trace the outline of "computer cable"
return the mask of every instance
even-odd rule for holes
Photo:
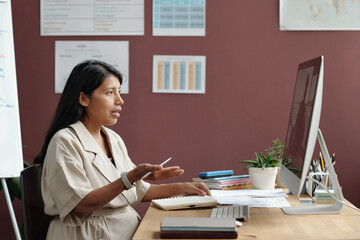
[[[329,193],[330,196],[337,201],[341,203],[358,211],[360,211],[360,209],[339,199],[332,193],[327,189],[327,187],[320,182],[314,179],[315,178],[306,177],[307,179],[312,181],[319,185],[328,193]]]

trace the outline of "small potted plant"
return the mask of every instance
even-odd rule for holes
[[[281,165],[283,165],[291,171],[296,174],[299,172],[301,172],[300,170],[292,166],[290,166],[292,162],[292,161],[290,158],[286,157],[284,157],[284,153],[285,147],[283,141],[277,138],[278,139],[273,140],[272,145],[272,146],[265,150],[268,153],[272,153],[277,159],[281,160],[281,164],[279,164],[279,168],[276,181],[278,187],[285,187],[285,186],[280,180],[279,176]]]
[[[237,162],[239,163],[246,163],[247,165],[244,170],[245,171],[249,168],[249,174],[251,178],[253,188],[266,190],[267,189],[275,189],[275,183],[276,177],[281,160],[277,158],[273,152],[267,152],[265,156],[262,152],[258,153],[255,153],[255,160],[245,160]]]

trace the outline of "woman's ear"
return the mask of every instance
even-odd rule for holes
[[[79,104],[83,106],[83,107],[87,107],[88,105],[88,97],[82,92],[81,91],[79,98]]]

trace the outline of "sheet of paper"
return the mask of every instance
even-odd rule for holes
[[[287,198],[282,197],[278,197],[276,198],[253,198],[257,203],[250,207],[268,208],[273,208],[289,207],[291,206],[286,199]]]
[[[206,0],[153,0],[153,36],[205,36],[205,10]]]
[[[257,201],[250,197],[227,197],[219,196],[215,197],[213,196],[218,202],[221,205],[247,205],[251,206],[257,204]]]
[[[205,93],[205,66],[206,56],[174,56],[158,55],[154,55],[153,60],[153,93],[188,93],[201,94]]]
[[[1,154],[0,163],[0,178],[19,177],[23,167],[23,150],[21,138],[21,134],[19,110],[19,106],[17,86],[16,67],[14,45],[13,29],[11,9],[11,1],[4,1],[0,3],[0,150]]]
[[[92,59],[100,60],[109,63],[123,74],[123,82],[121,86],[121,94],[129,93],[129,41],[55,41],[55,93],[62,93],[64,87],[68,77],[75,66],[82,61]]]
[[[279,7],[279,11],[280,29],[283,30],[360,30],[360,20],[359,22],[360,14],[360,0],[354,0],[349,1],[341,0],[290,0],[280,0]]]
[[[285,197],[267,198],[261,198],[241,197],[214,197],[218,202],[219,204],[226,205],[249,205],[250,207],[269,208],[278,208],[291,206],[288,202]]]
[[[252,197],[254,198],[259,197],[257,198],[264,197],[270,198],[279,197],[287,197],[287,195],[282,189],[268,190],[248,189],[243,189],[239,190],[210,190],[212,196],[215,197]]]
[[[80,0],[68,0],[64,1],[54,0],[41,0],[40,4],[41,30],[41,36],[75,36],[84,35],[88,36],[95,35],[144,35],[144,0]]]

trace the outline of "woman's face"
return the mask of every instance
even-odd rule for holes
[[[99,126],[104,125],[113,125],[117,123],[117,119],[120,117],[121,107],[124,103],[124,102],[120,95],[120,89],[121,87],[119,79],[113,75],[109,75],[111,76],[106,77],[103,82],[98,88],[93,91],[91,98],[88,97],[81,93],[79,101],[85,108],[86,116],[84,120],[85,125]]]

